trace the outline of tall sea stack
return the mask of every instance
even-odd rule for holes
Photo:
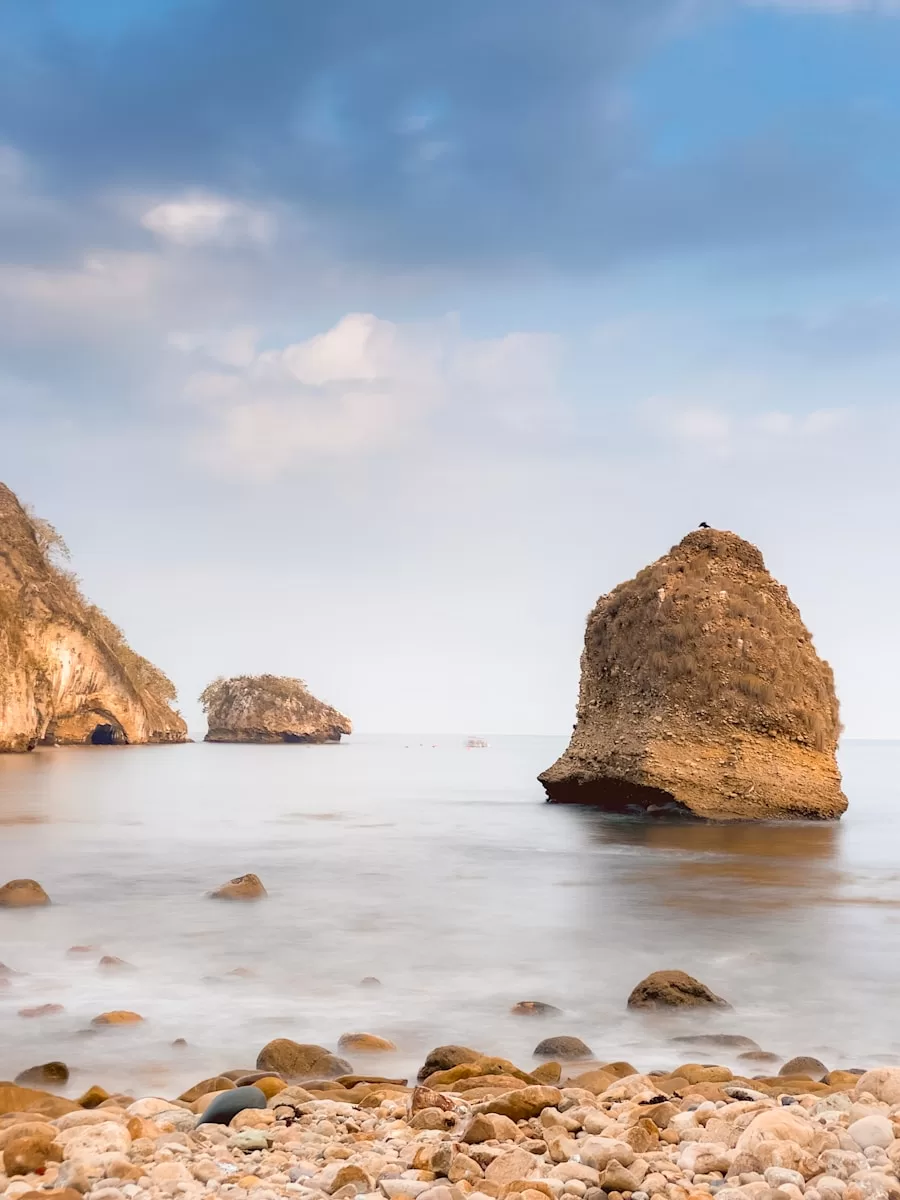
[[[567,751],[540,777],[550,801],[587,803],[610,811],[675,812],[717,820],[836,819],[847,809],[835,756],[840,727],[832,670],[818,655],[788,591],[768,573],[759,549],[730,532],[702,528],[691,533],[663,557],[599,599],[587,622],[576,725]]]
[[[0,751],[25,751],[39,744],[183,742],[187,736],[186,724],[171,706],[176,694],[174,686],[159,669],[131,649],[122,633],[100,609],[83,599],[74,576],[53,559],[65,546],[51,525],[29,515],[7,487],[0,483]]]

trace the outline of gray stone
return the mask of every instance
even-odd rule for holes
[[[768,1167],[764,1173],[765,1180],[771,1188],[776,1189],[785,1184],[792,1184],[804,1191],[805,1185],[805,1178],[800,1172],[786,1168],[776,1167]]]
[[[230,1140],[231,1146],[244,1152],[251,1152],[257,1150],[265,1150],[268,1145],[268,1140],[264,1131],[256,1129],[243,1129],[234,1135]]]
[[[893,1124],[886,1117],[878,1115],[870,1115],[856,1121],[849,1125],[847,1132],[861,1149],[865,1150],[870,1147],[876,1147],[887,1148],[894,1140]]]
[[[267,1105],[266,1095],[256,1086],[245,1086],[221,1092],[215,1096],[197,1122],[197,1126],[210,1123],[227,1125],[239,1112],[252,1108],[266,1109]]]

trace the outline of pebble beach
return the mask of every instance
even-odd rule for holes
[[[737,1075],[728,1067],[685,1062],[676,1071],[642,1072],[632,1064],[548,1060],[529,1069],[458,1046],[437,1047],[423,1064],[417,1081],[351,1074],[296,1083],[284,1077],[307,1062],[335,1072],[344,1062],[326,1048],[279,1039],[260,1050],[261,1070],[232,1070],[199,1082],[179,1097],[110,1095],[98,1085],[74,1101],[42,1088],[0,1083],[0,1194],[7,1200],[59,1197],[68,1200],[155,1200],[170,1197],[296,1198],[464,1200],[698,1200],[714,1194],[722,1200],[871,1200],[900,1196],[900,1068],[832,1072],[814,1059],[797,1059],[776,1076]],[[281,1076],[264,1065],[282,1063]]]

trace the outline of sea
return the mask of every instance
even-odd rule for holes
[[[599,1060],[630,1060],[639,1070],[665,1069],[687,1060],[736,1064],[727,1050],[694,1050],[672,1039],[719,1032],[746,1035],[777,1055],[814,1054],[832,1068],[900,1063],[900,1031],[894,1006],[900,992],[900,743],[846,741],[839,752],[850,808],[840,824],[706,824],[607,816],[588,807],[547,804],[535,776],[564,749],[564,737],[497,737],[470,749],[464,736],[355,736],[336,746],[207,745],[57,748],[0,757],[0,879],[35,877],[53,899],[50,908],[0,911],[0,959],[13,972],[0,990],[0,1080],[47,1060],[63,1060],[70,1068],[69,1096],[97,1083],[112,1091],[170,1096],[217,1071],[254,1067],[260,1047],[277,1036],[334,1047],[343,1032],[371,1032],[394,1041],[396,1052],[350,1056],[355,1070],[395,1077],[412,1076],[431,1046],[457,1042],[529,1066],[537,1042],[557,1034],[581,1037]],[[628,992],[650,971],[686,969],[731,1003],[731,1010],[660,1014],[627,1011]],[[207,892],[247,871],[260,875],[269,897],[254,904],[213,901]],[[117,1009],[137,1011],[145,1020],[129,1027],[96,1028],[93,1017]],[[544,1000],[563,1011],[547,1017],[513,1016],[510,1007],[522,1000]],[[57,1014],[26,1019],[19,1010],[47,1003],[63,1006]],[[103,955],[120,957],[128,967],[99,967]]]

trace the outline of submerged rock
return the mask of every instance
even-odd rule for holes
[[[785,1062],[778,1073],[781,1077],[793,1077],[821,1081],[828,1073],[828,1068],[818,1059],[808,1056],[797,1056]]]
[[[569,1036],[556,1036],[542,1040],[535,1048],[533,1052],[534,1056],[567,1061],[582,1059],[591,1059],[593,1052],[580,1038]]]
[[[268,894],[257,874],[249,873],[235,878],[208,894],[212,898],[230,900],[255,900],[266,898]]]
[[[59,565],[58,558],[67,554],[64,544],[51,525],[28,514],[5,484],[0,488],[0,751],[27,751],[42,743],[133,743],[186,741],[186,723],[171,706],[175,698],[174,686],[159,669],[133,651],[107,615],[84,599],[73,575]]]
[[[367,1053],[396,1051],[397,1047],[393,1042],[380,1036],[367,1033],[349,1033],[341,1035],[337,1045],[341,1051]]]
[[[351,722],[346,716],[315,698],[300,679],[267,675],[218,678],[204,690],[199,699],[208,718],[208,731],[204,740],[210,742],[301,743],[339,742],[342,735],[352,733]]]
[[[587,621],[576,726],[567,751],[540,778],[551,801],[588,803],[613,811],[667,812],[717,819],[837,819],[847,807],[834,754],[840,727],[832,670],[815,652],[811,638],[785,588],[768,573],[759,549],[730,532],[702,528],[691,533],[662,558],[600,599]]]
[[[637,984],[630,994],[627,1003],[627,1008],[703,1007],[707,1006],[730,1007],[728,1002],[714,993],[700,981],[680,970],[664,970],[653,973]]]
[[[16,1085],[40,1087],[66,1084],[69,1078],[69,1070],[66,1064],[60,1061],[53,1061],[26,1069],[16,1076],[14,1081]]]
[[[95,1026],[109,1026],[135,1024],[143,1022],[144,1018],[139,1014],[135,1012],[127,1010],[114,1010],[100,1014],[93,1019],[91,1024]]]

